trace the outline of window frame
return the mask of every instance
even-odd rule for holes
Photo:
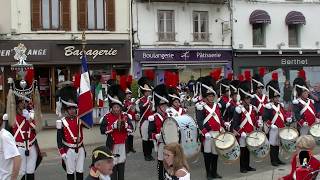
[[[294,48],[296,47],[300,47],[300,39],[301,25],[299,24],[288,24],[288,46]],[[290,39],[290,27],[294,27],[295,29],[295,34],[296,42],[298,43],[294,44],[291,44],[290,41],[291,37]]]
[[[264,23],[254,23],[256,24],[252,24],[252,43],[253,47],[266,47],[266,24]],[[261,26],[263,39],[261,40],[263,41],[262,44],[255,44],[255,40],[254,42],[255,38],[254,31],[254,26],[257,25]]]
[[[157,16],[158,30],[158,41],[161,42],[171,42],[176,41],[176,36],[175,19],[175,11],[173,10],[160,10],[160,8],[157,12]],[[164,23],[163,32],[161,32],[160,19],[160,14],[163,13],[164,17],[163,21]],[[167,29],[167,21],[170,20],[171,20],[171,26],[172,32],[168,32]],[[168,13],[172,13],[172,19],[168,19],[167,16]],[[163,37],[160,35],[163,34]]]
[[[87,28],[85,28],[89,31],[103,31],[107,30],[107,24],[106,20],[107,18],[107,14],[106,9],[107,3],[106,1],[108,0],[103,0],[103,28],[97,28],[98,19],[97,18],[97,1],[99,0],[93,0],[94,2],[94,20],[95,20],[94,24],[94,28],[89,28],[89,23],[87,23]],[[87,22],[89,22],[89,9],[88,11],[89,5],[89,0],[87,0],[87,9],[86,7],[87,11],[86,14]]]
[[[46,28],[42,25],[44,24],[43,17],[43,11],[44,13],[43,5],[43,1],[45,0],[41,0],[40,2],[41,18],[40,16],[41,30],[49,31],[52,30],[61,30],[63,29],[62,26],[63,28],[62,21],[63,23],[62,18],[62,7],[61,0],[58,0],[59,4],[58,11],[59,9],[58,15],[59,13],[58,24],[58,28],[53,28],[53,23],[52,25],[53,20],[52,17],[53,19],[52,12],[52,0],[48,0],[49,4],[49,28]]]
[[[193,33],[193,41],[200,42],[208,42],[210,40],[209,25],[209,12],[207,11],[193,11],[192,15]],[[201,18],[205,13],[206,21],[205,27],[206,31],[205,32],[201,32]],[[195,32],[195,25],[196,21],[194,19],[196,15],[198,15],[197,22],[198,27],[197,31],[199,32]],[[201,38],[202,33],[203,34],[205,35],[205,38]],[[195,37],[197,36],[198,38]]]

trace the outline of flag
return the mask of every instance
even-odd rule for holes
[[[102,91],[102,85],[103,84],[99,83],[96,88],[96,93],[97,95],[96,100],[97,98],[97,103],[98,107],[103,107],[104,103]]]
[[[81,61],[82,67],[81,71],[80,84],[78,102],[78,115],[79,119],[83,122],[85,126],[90,127],[94,126],[93,125],[93,112],[92,114],[93,108],[93,100],[92,93],[90,87],[89,70],[88,72],[87,60],[85,55],[83,55]]]

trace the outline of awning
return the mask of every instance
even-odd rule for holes
[[[271,20],[269,15],[266,11],[262,10],[256,10],[252,12],[250,16],[249,22],[251,23],[249,24],[267,23],[270,24],[271,22]]]
[[[285,20],[287,25],[294,24],[306,24],[305,16],[300,12],[296,11],[292,11],[288,13]]]

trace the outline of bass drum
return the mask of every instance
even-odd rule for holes
[[[317,144],[320,145],[320,123],[317,123],[313,124],[310,128],[309,132],[314,138]]]
[[[298,131],[295,129],[290,127],[286,127],[281,129],[280,128],[279,133],[280,141],[283,149],[287,152],[295,152],[296,150],[296,141],[299,135]]]
[[[164,121],[162,129],[162,136],[165,144],[175,143],[179,143],[183,149],[184,153],[187,158],[191,158],[199,154],[200,150],[200,143],[198,140],[198,130],[197,125],[193,119],[188,115],[184,115],[180,116],[170,117]]]
[[[228,162],[233,162],[237,160],[240,156],[240,147],[237,141],[237,140],[233,134],[228,132],[227,132],[219,134],[214,140],[215,146],[218,153],[223,159],[224,160]]]
[[[269,153],[270,149],[270,145],[268,140],[266,136],[263,132],[257,131],[255,131],[251,133],[246,137],[246,143],[249,150],[250,151],[251,151],[256,158],[265,158]]]

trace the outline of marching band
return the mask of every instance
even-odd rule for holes
[[[100,126],[101,134],[106,136],[106,146],[115,156],[115,164],[111,180],[124,180],[126,156],[128,152],[135,152],[133,141],[136,127],[139,127],[145,161],[153,161],[152,152],[153,147],[157,154],[157,168],[159,180],[165,180],[164,155],[164,146],[172,141],[180,144],[187,158],[203,153],[207,180],[222,178],[218,171],[218,158],[228,162],[235,162],[240,161],[240,173],[257,170],[250,165],[250,156],[257,158],[263,158],[270,154],[271,166],[277,166],[285,164],[279,157],[280,148],[290,153],[296,150],[295,143],[300,135],[312,134],[311,129],[320,122],[316,115],[313,100],[309,98],[309,91],[306,81],[305,72],[300,71],[293,83],[293,116],[288,112],[280,101],[281,96],[277,73],[273,71],[271,80],[265,85],[264,80],[265,68],[260,68],[258,73],[251,77],[251,71],[246,71],[237,77],[230,73],[225,78],[221,78],[221,69],[215,69],[208,76],[200,77],[194,84],[195,93],[192,99],[195,104],[195,119],[188,115],[188,111],[181,105],[185,100],[179,92],[179,81],[176,73],[166,73],[163,84],[153,86],[154,75],[152,71],[148,71],[138,80],[139,96],[137,100],[133,98],[131,88],[132,76],[121,76],[119,84],[116,79],[108,82],[107,97],[105,101],[109,101],[109,111],[102,119]],[[79,180],[83,178],[85,154],[83,127],[77,116],[77,90],[70,84],[59,90],[58,103],[63,115],[56,123],[57,133],[57,145],[68,180],[75,179]],[[36,138],[36,133],[41,123],[34,114],[36,108],[31,105],[35,99],[15,94],[10,91],[11,98],[15,97],[16,111],[6,110],[10,117],[7,127],[11,130],[23,159],[21,169],[24,178],[34,180],[34,173],[41,160],[41,155]],[[308,163],[312,167],[313,163],[318,163],[310,153]],[[291,174],[283,179],[292,179],[293,171],[297,177],[299,172],[293,170]],[[301,163],[293,159],[292,163]],[[297,123],[297,131],[293,124]],[[31,106],[25,104],[30,102]]]

